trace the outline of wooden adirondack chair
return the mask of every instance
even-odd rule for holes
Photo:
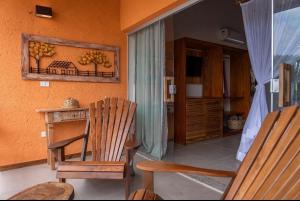
[[[160,200],[160,196],[153,194],[153,172],[160,172],[183,173],[217,177],[228,177],[233,179],[228,189],[225,193],[223,199],[228,200],[273,200],[300,199],[300,134],[300,112],[296,106],[287,108],[282,112],[274,112],[269,114],[265,120],[259,133],[254,143],[237,173],[233,172],[210,170],[160,162],[141,162],[136,166],[145,172],[145,189],[137,191],[131,195],[130,199],[135,200]]]
[[[125,193],[127,199],[129,194],[130,176],[133,170],[133,157],[139,147],[136,142],[135,135],[129,135],[129,133],[134,131],[134,123],[135,113],[137,105],[131,102],[116,98],[107,98],[103,101],[96,102],[98,104],[92,103],[90,106],[90,117],[87,123],[86,134],[73,139],[57,143],[50,146],[51,150],[58,150],[58,155],[59,163],[57,173],[57,177],[61,182],[65,182],[68,179],[102,179],[123,180],[125,183]],[[83,150],[85,153],[87,142],[87,135],[89,129],[90,136],[89,136],[92,146],[92,161],[90,162],[85,161],[85,154],[82,154],[82,161],[76,161],[64,162],[64,150],[67,145],[83,138],[85,139]],[[124,161],[122,158],[122,154],[125,150],[125,157]]]

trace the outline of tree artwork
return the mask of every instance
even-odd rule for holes
[[[40,62],[41,58],[46,57],[51,57],[56,54],[55,50],[55,46],[50,44],[39,42],[30,42],[29,45],[29,51],[30,57],[34,58],[36,62],[37,66],[37,70],[39,74],[40,72]]]
[[[104,45],[103,44],[89,43],[77,41],[29,34],[22,34],[22,58],[21,62],[22,68],[22,79],[27,80],[62,81],[74,82],[73,81],[83,82],[104,83],[120,83],[120,71],[119,67],[120,63],[120,48],[116,46]]]
[[[94,64],[95,70],[96,75],[98,71],[98,65],[101,65],[106,68],[111,68],[112,66],[112,65],[109,61],[106,55],[100,51],[96,50],[92,50],[92,51],[87,52],[80,58],[79,62],[81,65],[85,65]]]

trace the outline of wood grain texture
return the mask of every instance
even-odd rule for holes
[[[109,155],[109,160],[112,161],[113,159],[114,154],[117,147],[116,141],[117,143],[118,134],[120,129],[120,125],[123,111],[124,101],[123,99],[119,99],[117,105],[116,119],[115,122],[114,129],[111,142],[110,154]]]
[[[250,186],[254,183],[257,176],[260,172],[266,163],[266,162],[270,157],[280,139],[285,132],[288,126],[289,126],[297,111],[297,107],[287,108],[284,112],[283,111],[277,122],[276,126],[273,130],[269,135],[269,137],[263,147],[259,154],[257,156],[248,173],[236,194],[235,199],[243,199],[246,193]]]
[[[206,99],[188,99],[186,107],[187,114],[186,119],[186,144],[194,143],[198,141],[210,139],[220,137],[222,137],[223,133],[223,99]]]
[[[230,99],[230,105],[231,111],[239,112],[243,114],[244,118],[247,118],[250,110],[251,96],[251,91],[250,93],[251,85],[251,81],[250,70],[251,66],[250,62],[249,55],[247,52],[241,51],[228,51],[225,53],[229,53],[230,57],[231,66],[230,69],[231,76],[230,83],[230,97],[242,97],[239,99]]]
[[[286,133],[280,140],[270,156],[256,178],[255,183],[252,184],[245,195],[245,199],[253,199],[253,198],[258,191],[262,186],[262,185],[270,175],[273,179],[272,171],[278,166],[279,162],[283,160],[283,158],[282,158],[292,143],[296,142],[296,138],[300,131],[300,114],[299,112],[295,118],[294,118],[289,127],[286,131]],[[293,157],[293,153],[291,153],[290,157]]]
[[[81,172],[76,171],[72,172],[57,172],[57,178],[70,179],[97,179],[114,180],[124,180],[124,172],[86,172]]]
[[[102,115],[103,115],[102,127],[101,140],[101,161],[105,161],[106,152],[106,148],[107,134],[109,120],[110,108],[110,99],[108,98],[107,97],[104,101],[104,110]]]
[[[193,174],[198,175],[214,177],[228,177],[233,178],[237,177],[235,172],[227,171],[214,170],[199,168],[182,165],[180,165],[172,163],[158,162],[145,161],[137,164],[137,168],[144,171],[151,172],[159,172],[178,173]]]
[[[147,176],[145,183],[146,190],[153,190],[153,176],[149,176],[155,172],[163,172],[195,174],[219,177],[230,177],[235,178],[226,191],[223,198],[227,200],[273,200],[298,199],[300,194],[300,136],[300,111],[298,107],[293,107],[286,108],[281,112],[273,112],[268,115],[265,120],[260,131],[237,173],[233,173],[221,171],[211,170],[161,162],[143,162],[138,164],[138,168],[144,171]]]
[[[255,161],[258,154],[261,150],[266,140],[269,136],[269,134],[274,127],[279,117],[280,113],[281,112],[274,112],[270,114],[266,117],[266,118],[262,125],[262,127],[259,132],[252,146],[240,167],[239,171],[236,178],[233,183],[226,197],[227,200],[232,200],[234,197],[238,189],[243,182],[251,167],[251,166],[254,162]]]
[[[133,193],[132,193],[129,199],[130,200],[164,200],[158,195],[157,195],[151,191],[144,189],[142,189],[137,191]]]
[[[97,161],[101,161],[101,157],[102,149],[101,151],[102,141],[102,127],[103,117],[102,112],[103,114],[103,108],[104,102],[102,101],[98,101],[97,104],[96,117],[97,115],[96,128],[96,142],[97,154],[96,152],[97,157],[96,159]]]
[[[213,115],[213,111],[209,111],[205,114],[201,115],[196,115],[194,111],[193,105],[189,104],[191,97],[187,97],[187,84],[203,84],[203,102],[207,101],[207,105],[203,104],[203,108],[197,107],[198,110],[204,110],[211,107],[209,99],[220,99],[223,105],[224,83],[224,55],[230,55],[231,63],[231,88],[232,96],[239,97],[239,99],[230,99],[231,110],[242,114],[243,114],[246,119],[250,109],[250,88],[250,59],[247,51],[212,43],[186,38],[175,40],[175,82],[177,89],[177,93],[175,97],[175,122],[181,122],[179,123],[175,123],[175,143],[184,145],[202,140],[204,140],[223,136],[224,132],[223,127],[223,115],[224,105]],[[192,56],[202,57],[201,77],[187,77],[187,56]]]
[[[97,153],[96,150],[97,150],[96,143],[96,108],[95,103],[91,103],[90,106],[89,115],[90,113],[90,125],[91,129],[90,132],[90,136],[92,144],[92,146],[93,160],[95,161],[97,156],[96,153]]]
[[[121,159],[122,153],[123,152],[125,143],[129,136],[128,135],[132,124],[135,116],[135,113],[137,105],[135,103],[131,103],[130,105],[129,112],[125,125],[122,135],[122,139],[120,135],[119,138],[121,138],[120,144],[117,144],[118,150],[116,161],[119,161]]]
[[[124,180],[125,190],[125,197],[128,198],[130,189],[130,175],[133,174],[133,159],[138,147],[140,147],[136,144],[135,133],[132,129],[133,127],[137,104],[120,98],[105,98],[105,100],[90,104],[90,134],[92,143],[93,161],[89,162],[85,161],[80,162],[74,161],[61,163],[58,168],[57,177],[60,181],[64,181],[66,179],[109,179]],[[121,158],[124,149],[126,156],[125,161]],[[130,132],[133,132],[131,137],[129,136]]]
[[[110,102],[110,111],[108,127],[107,135],[106,146],[105,161],[109,160],[111,148],[112,138],[113,138],[113,134],[115,127],[115,122],[117,109],[117,105],[118,99],[116,98],[112,98]]]
[[[257,193],[255,194],[254,199],[257,199],[263,197],[267,193],[270,188],[280,177],[287,168],[295,158],[299,152],[300,150],[300,137],[298,134],[297,138],[285,153],[281,160],[272,172],[270,176],[265,180],[263,184],[259,189]]]
[[[114,150],[113,158],[112,161],[118,161],[117,157],[118,159],[119,146],[117,146],[121,144],[123,132],[126,124],[127,118],[129,111],[130,103],[129,101],[125,101],[124,104],[123,109],[122,116],[120,124],[119,133],[118,131],[118,136],[115,149]]]
[[[117,162],[113,163],[101,162],[87,163],[89,162],[65,162],[59,165],[58,171],[63,172],[124,172],[125,170],[125,162]]]
[[[63,39],[48,37],[41,36],[28,34],[22,34],[22,78],[25,80],[58,81],[66,81],[87,82],[91,82],[116,83],[120,82],[120,49],[119,47],[104,45],[95,44]],[[114,61],[115,65],[114,69],[115,75],[113,78],[93,77],[76,76],[56,75],[52,75],[34,74],[29,72],[30,65],[29,50],[29,41],[37,41],[51,44],[61,46],[89,49],[99,50],[113,52],[114,54]]]
[[[178,40],[176,41],[175,42],[175,82],[177,90],[177,92],[175,96],[175,109],[174,118],[175,122],[181,122],[176,124],[175,125],[175,141],[176,143],[185,145],[186,143],[186,139],[185,135],[186,131],[186,118],[184,118],[186,115],[186,72],[185,68],[186,64],[186,53],[185,55],[186,44],[184,40]]]
[[[48,148],[49,149],[56,149],[60,148],[65,147],[76,141],[83,139],[83,138],[87,136],[84,135],[82,135],[69,139],[65,140],[55,143],[49,145]]]
[[[22,192],[8,199],[11,200],[73,200],[74,196],[74,189],[71,185],[67,184],[50,182],[49,183],[41,184],[37,185]]]
[[[280,78],[279,77],[280,82],[279,97],[279,107],[285,107],[290,105],[291,103],[291,89],[292,69],[292,65],[286,64],[281,64],[279,68]]]

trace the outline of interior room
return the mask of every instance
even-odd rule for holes
[[[205,164],[222,164],[229,169],[233,170],[239,167],[239,162],[235,160],[238,150],[245,122],[249,112],[253,96],[253,85],[255,89],[255,80],[252,75],[250,60],[248,52],[241,9],[234,1],[228,0],[221,1],[211,0],[201,2],[166,19],[166,42],[166,68],[167,76],[175,75],[174,83],[176,90],[175,101],[168,103],[169,131],[169,159],[174,161],[193,165],[197,164],[193,159],[201,157],[208,161],[198,160]],[[222,152],[225,153],[218,156],[208,153]],[[172,124],[172,120],[179,123]],[[171,143],[175,143],[174,148]]]

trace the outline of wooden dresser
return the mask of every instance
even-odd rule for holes
[[[199,99],[188,98],[186,106],[186,143],[184,144],[188,144],[203,140],[220,137],[222,137],[223,133],[223,99],[214,98],[210,99],[207,98]]]

